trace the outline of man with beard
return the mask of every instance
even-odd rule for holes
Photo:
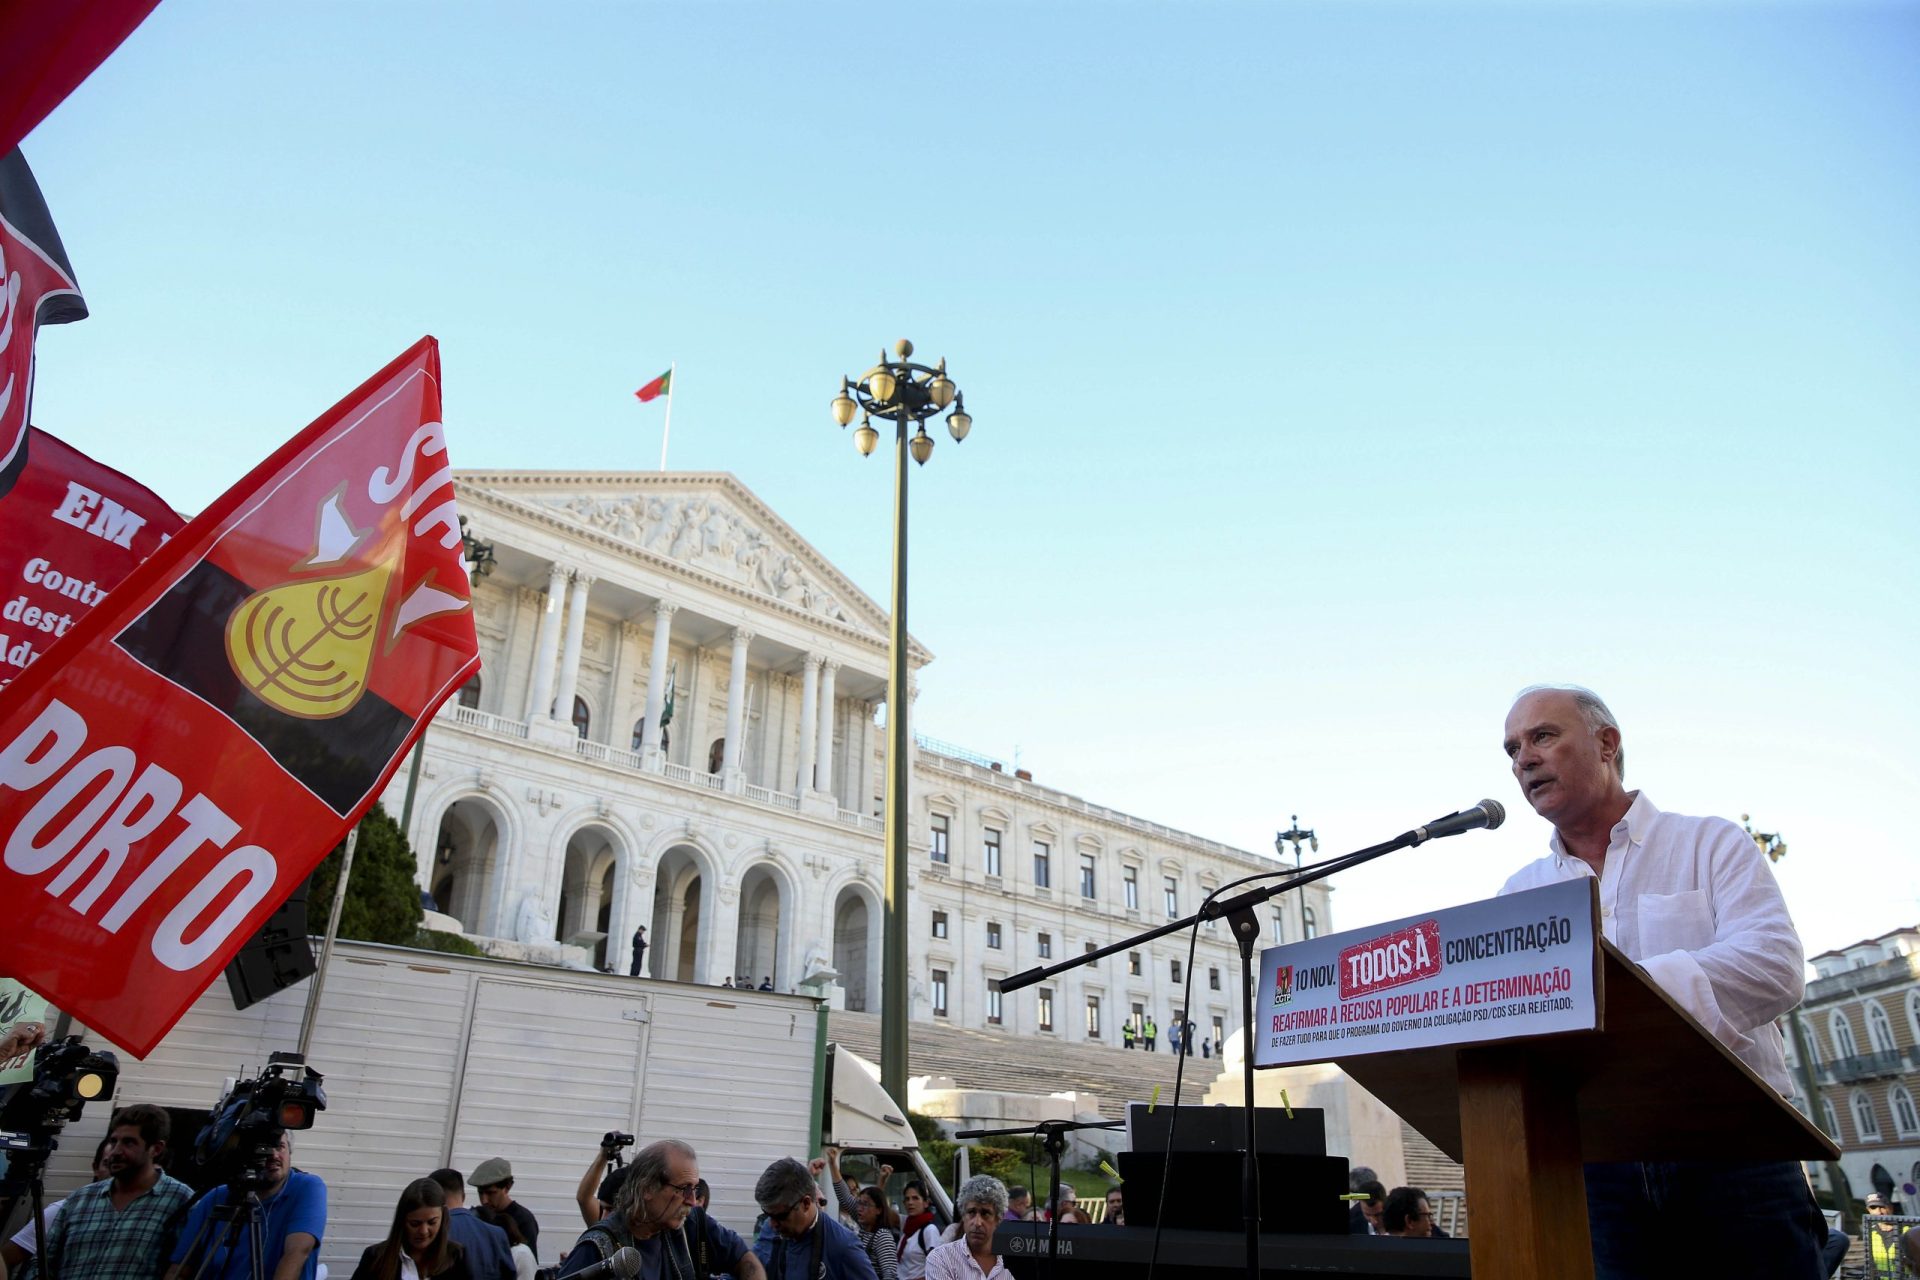
[[[1724,819],[1664,813],[1644,794],[1624,788],[1623,735],[1611,711],[1593,691],[1571,686],[1524,689],[1506,717],[1503,746],[1524,797],[1553,828],[1549,852],[1508,879],[1503,894],[1586,877],[1597,880],[1602,932],[1665,992],[1778,1093],[1791,1095],[1778,1018],[1800,1002],[1804,985],[1804,951],[1766,858],[1743,829]],[[1597,1280],[1686,1274],[1815,1278],[1827,1229],[1798,1162],[1786,1160],[1587,1164],[1585,1180]]]
[[[639,1150],[627,1167],[629,1171],[607,1216],[583,1233],[561,1267],[560,1277],[572,1276],[630,1246],[641,1255],[640,1280],[693,1280],[725,1272],[741,1280],[766,1280],[765,1270],[740,1237],[695,1207],[701,1181],[697,1157],[690,1144],[665,1138]]]
[[[939,1246],[928,1255],[926,1278],[931,1280],[1011,1280],[1011,1274],[994,1250],[994,1235],[1007,1208],[1007,1187],[996,1178],[986,1175],[976,1175],[963,1184],[955,1198],[956,1211],[963,1230],[962,1238]]]
[[[183,1183],[165,1174],[160,1167],[170,1132],[170,1120],[165,1110],[152,1104],[134,1104],[115,1113],[109,1127],[107,1161],[112,1177],[82,1188],[67,1199],[57,1222],[49,1226],[45,1259],[47,1273],[96,1280],[152,1280],[166,1264],[192,1191]]]
[[[317,1273],[317,1250],[324,1231],[327,1207],[326,1184],[317,1176],[291,1167],[291,1136],[282,1130],[264,1166],[269,1186],[259,1192],[261,1207],[262,1274],[270,1280],[311,1280]],[[226,1222],[214,1218],[214,1210],[228,1203],[228,1189],[222,1185],[196,1202],[175,1244],[165,1280],[199,1276],[222,1280],[248,1280],[251,1275],[251,1248],[245,1227],[229,1246]],[[211,1257],[211,1267],[202,1268]]]

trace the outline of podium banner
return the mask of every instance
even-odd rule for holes
[[[1584,878],[1263,951],[1255,1003],[1254,1066],[1270,1067],[1410,1049],[1594,1029],[1598,1026],[1596,994],[1598,963],[1592,879]]]

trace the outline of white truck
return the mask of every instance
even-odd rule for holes
[[[320,1257],[337,1277],[350,1274],[364,1246],[385,1239],[401,1189],[443,1165],[468,1172],[484,1158],[503,1155],[513,1164],[514,1194],[541,1222],[540,1260],[552,1264],[583,1228],[574,1193],[607,1130],[684,1139],[696,1148],[718,1220],[749,1236],[757,1213],[751,1189],[765,1165],[783,1154],[806,1158],[828,1141],[896,1168],[895,1191],[910,1176],[922,1177],[948,1220],[951,1203],[923,1163],[905,1112],[880,1087],[871,1065],[826,1043],[821,1003],[812,998],[575,971],[345,941],[332,954],[308,1054],[309,1065],[323,1074],[328,1106],[311,1129],[294,1133],[294,1163],[328,1184],[329,1214]],[[257,1076],[271,1052],[296,1049],[308,983],[236,1012],[223,982],[214,984],[144,1062],[123,1054],[113,1105],[151,1101],[175,1110],[174,1148],[188,1147],[227,1080]],[[46,1177],[49,1201],[78,1187],[113,1107],[96,1103],[65,1130]]]

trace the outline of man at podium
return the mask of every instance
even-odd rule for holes
[[[1520,869],[1501,889],[1505,894],[1586,876],[1598,878],[1602,933],[1782,1096],[1791,1092],[1777,1018],[1800,1003],[1804,985],[1804,951],[1767,861],[1743,829],[1725,820],[1663,813],[1642,792],[1625,790],[1622,734],[1612,713],[1594,692],[1573,686],[1524,689],[1506,717],[1503,745],[1524,797],[1554,827],[1547,855]],[[1588,1164],[1586,1183],[1596,1276],[1604,1280],[1687,1274],[1818,1277],[1826,1227],[1797,1161]],[[1712,1270],[1694,1270],[1680,1255],[1697,1250]]]

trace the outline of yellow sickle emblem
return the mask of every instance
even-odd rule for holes
[[[284,714],[307,719],[330,719],[347,713],[364,694],[378,639],[378,626],[394,569],[393,559],[384,557],[376,566],[350,575],[285,583],[250,595],[232,614],[225,631],[226,652],[235,675],[260,699]]]

